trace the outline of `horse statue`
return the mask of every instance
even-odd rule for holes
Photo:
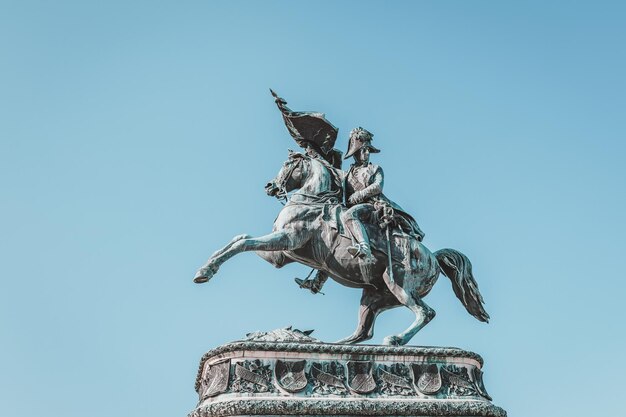
[[[404,345],[435,316],[435,311],[422,300],[430,292],[441,272],[451,280],[454,292],[469,313],[480,321],[488,322],[489,316],[483,306],[483,300],[472,274],[471,262],[464,254],[452,249],[443,249],[432,253],[416,238],[402,244],[401,232],[392,238],[394,245],[377,224],[365,224],[372,243],[373,262],[368,277],[364,275],[357,259],[346,250],[352,243],[349,237],[342,233],[341,211],[346,209],[340,204],[342,172],[321,159],[290,151],[289,157],[275,178],[266,187],[267,195],[290,197],[275,221],[272,233],[259,237],[240,235],[232,239],[226,246],[214,253],[197,272],[193,282],[205,283],[215,275],[222,264],[239,253],[253,251],[277,268],[293,262],[301,263],[324,273],[342,285],[362,289],[358,325],[353,334],[337,343],[358,343],[372,338],[375,320],[380,312],[403,305],[415,313],[415,321],[402,333],[385,337],[384,345]],[[401,246],[410,250],[400,250]]]

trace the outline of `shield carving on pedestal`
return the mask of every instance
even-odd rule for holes
[[[348,373],[348,385],[351,390],[359,394],[366,394],[372,392],[376,387],[376,383],[373,376],[373,362],[355,361],[351,361],[347,363]]]
[[[307,384],[307,379],[305,373],[306,360],[294,361],[287,361],[277,360],[275,366],[275,376],[278,386],[289,392],[297,392],[303,390]]]
[[[230,370],[230,360],[227,360],[209,365],[207,370],[201,382],[200,395],[201,400],[226,392],[228,386]]]
[[[418,391],[424,394],[431,395],[436,393],[442,388],[442,378],[438,366],[435,364],[412,364],[413,382]]]
[[[349,392],[344,383],[345,374],[343,365],[335,360],[330,362],[313,362],[310,369],[310,374],[313,384],[313,392],[326,395],[329,394],[340,395]]]

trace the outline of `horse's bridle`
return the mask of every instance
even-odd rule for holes
[[[284,206],[285,204],[310,205],[314,206],[321,205],[334,205],[340,203],[342,191],[340,188],[333,191],[327,191],[317,195],[306,194],[301,191],[298,193],[299,197],[305,198],[309,201],[299,201],[295,203],[288,199],[288,193],[286,190],[286,184],[293,174],[296,168],[300,167],[305,159],[310,160],[312,157],[298,154],[298,156],[290,159],[292,161],[297,158],[298,160],[290,166],[288,170],[281,176],[280,180],[276,181],[275,185],[278,190],[275,196]]]
[[[298,157],[290,160],[298,159],[290,166],[288,171],[283,175],[281,179],[276,185],[279,191],[275,196],[280,200],[287,201],[287,196],[288,192],[286,190],[286,183],[291,177],[296,168],[301,165],[302,161],[303,161],[304,157]]]

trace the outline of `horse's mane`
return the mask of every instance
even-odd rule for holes
[[[322,158],[316,158],[302,154],[298,154],[303,156],[302,157],[311,161],[319,162],[323,166],[324,166],[331,176],[333,185],[339,190],[342,190],[343,186],[343,174],[341,170],[334,167],[327,161]]]

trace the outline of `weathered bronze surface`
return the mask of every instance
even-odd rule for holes
[[[344,286],[363,289],[358,326],[352,335],[342,339],[340,343],[356,343],[372,338],[375,318],[385,310],[403,305],[415,313],[415,321],[401,334],[384,337],[386,345],[404,345],[435,316],[435,311],[423,301],[441,273],[450,278],[454,292],[470,314],[481,321],[488,322],[489,316],[483,306],[483,300],[473,276],[471,263],[465,255],[453,249],[443,249],[432,253],[422,242],[424,235],[414,218],[383,194],[384,177],[382,168],[369,162],[370,154],[380,152],[372,143],[373,135],[362,127],[351,131],[347,157],[353,157],[355,162],[346,173],[341,170],[341,153],[334,148],[338,130],[319,112],[292,112],[283,100],[272,91],[289,132],[304,152],[291,152],[277,175],[266,187],[267,194],[286,201],[276,220],[272,232],[259,238],[241,234],[212,255],[198,271],[194,279],[196,283],[206,282],[214,276],[222,264],[239,253],[253,251],[278,268],[295,261],[319,271],[314,279],[298,280],[299,285],[315,293],[320,291],[328,276]],[[434,390],[441,382],[443,374],[423,372],[421,380],[425,390]],[[464,377],[449,376],[458,382]],[[369,389],[365,381],[362,389]]]
[[[483,359],[477,354],[456,348],[412,347],[324,344],[300,331],[287,328],[265,333],[255,333],[247,340],[230,343],[207,352],[201,359],[195,386],[200,401],[188,417],[267,416],[288,415],[311,416],[438,416],[459,417],[463,416],[506,417],[506,412],[492,403],[484,388],[482,377]]]

